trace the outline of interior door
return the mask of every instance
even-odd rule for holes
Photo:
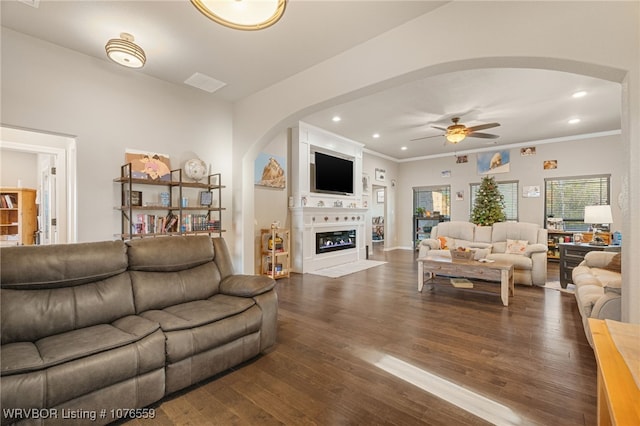
[[[39,221],[38,234],[38,243],[43,245],[50,244],[56,244],[58,241],[58,236],[56,196],[56,171],[57,155],[53,154],[41,154],[39,163],[40,167],[39,204],[38,223]]]

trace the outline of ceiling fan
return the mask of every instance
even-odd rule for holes
[[[467,127],[463,124],[458,124],[460,119],[459,117],[452,118],[453,125],[451,125],[446,128],[438,126],[430,126],[434,128],[445,131],[444,135],[429,136],[413,139],[411,141],[421,140],[434,137],[445,136],[447,142],[455,144],[460,142],[467,137],[472,137],[492,139],[498,138],[498,135],[477,132],[483,130],[500,126],[500,123],[490,123],[469,127]]]

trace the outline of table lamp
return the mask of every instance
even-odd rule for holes
[[[591,223],[593,231],[592,240],[589,244],[594,245],[606,245],[602,239],[597,236],[598,231],[597,224],[609,224],[613,222],[610,205],[595,205],[591,206],[585,206],[584,223]]]

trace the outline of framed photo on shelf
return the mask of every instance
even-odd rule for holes
[[[209,191],[201,191],[199,195],[199,202],[201,206],[210,206],[212,203],[212,193]]]
[[[125,198],[123,201],[123,205],[128,207],[130,202],[132,206],[142,206],[142,192],[140,191],[131,191],[130,194],[127,190],[125,194]]]

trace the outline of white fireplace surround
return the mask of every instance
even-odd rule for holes
[[[292,154],[291,177],[291,195],[290,202],[292,230],[292,268],[294,272],[306,273],[338,265],[357,261],[366,258],[365,224],[369,210],[362,206],[362,151],[364,145],[301,122],[298,127],[291,129],[291,145],[290,150]],[[324,152],[354,159],[354,195],[327,194],[311,192],[310,177],[312,158],[316,151]],[[327,253],[316,254],[316,233],[321,232],[343,231],[356,229],[356,247]]]
[[[365,233],[365,223],[366,209],[352,208],[320,208],[306,207],[306,208],[292,208],[292,221],[293,225],[292,244],[293,263],[292,267],[294,272],[305,273],[346,263],[354,262],[366,258]],[[320,254],[316,254],[316,233],[322,232],[343,231],[356,229],[356,248],[347,249]]]

